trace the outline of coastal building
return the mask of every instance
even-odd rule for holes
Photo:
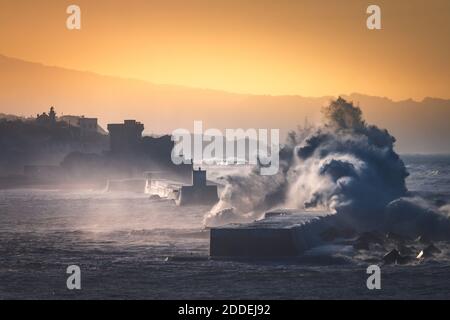
[[[144,129],[144,125],[141,123],[134,120],[125,120],[123,124],[108,124],[108,129],[110,137],[110,150],[112,154],[131,153],[136,152],[139,148],[142,138],[142,133]]]
[[[81,136],[89,136],[98,132],[98,119],[96,118],[85,118],[84,116],[78,119],[78,125],[80,129],[80,132]]]
[[[37,114],[36,118],[36,122],[41,125],[54,125],[56,122],[56,113],[54,109],[54,107],[51,107],[48,114],[44,112],[41,114]]]

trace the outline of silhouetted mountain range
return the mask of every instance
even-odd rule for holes
[[[73,114],[97,117],[104,128],[107,123],[121,122],[125,119],[136,119],[144,123],[146,133],[168,133],[177,128],[186,128],[192,130],[193,120],[203,120],[205,128],[281,128],[283,134],[303,124],[307,118],[310,123],[319,122],[321,109],[332,97],[273,96],[267,95],[235,94],[221,91],[169,85],[158,85],[143,81],[108,76],[33,63],[0,55],[0,112],[29,117],[46,110],[53,104],[59,114]],[[434,98],[426,98],[421,101],[406,100],[402,101],[393,101],[387,98],[370,96],[356,93],[342,96],[360,105],[367,122],[388,129],[397,139],[397,150],[404,153],[450,153],[450,127],[447,122],[450,117],[450,100]]]

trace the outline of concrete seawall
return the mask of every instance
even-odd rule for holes
[[[299,256],[305,251],[322,242],[320,234],[329,227],[331,222],[326,213],[307,213],[306,212],[282,216],[274,216],[247,224],[232,224],[220,227],[210,229],[210,256],[213,258],[278,258]]]
[[[194,186],[184,186],[180,189],[180,193],[177,202],[178,205],[189,205],[191,204],[196,205],[200,204],[205,205],[213,205],[219,201],[217,186],[213,185],[206,185],[198,187]]]

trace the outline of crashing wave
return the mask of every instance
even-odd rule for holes
[[[224,177],[226,184],[219,203],[205,218],[205,224],[218,221],[237,222],[260,216],[264,211],[277,206],[282,206],[304,210],[311,209],[329,210],[352,220],[354,224],[367,228],[400,229],[405,233],[433,234],[442,238],[449,233],[448,209],[433,207],[424,200],[419,205],[417,199],[409,198],[405,182],[408,175],[405,165],[394,149],[395,139],[388,131],[366,123],[363,119],[361,110],[351,102],[339,98],[331,103],[323,110],[324,120],[322,125],[290,133],[286,143],[280,150],[280,170],[275,176],[263,176],[258,174],[260,168],[256,167],[248,176],[232,175]],[[233,214],[223,214],[222,209],[234,208]]]

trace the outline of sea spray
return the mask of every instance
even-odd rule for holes
[[[339,98],[324,109],[324,124],[304,139],[294,149],[294,156],[295,160],[289,171],[289,192],[287,199],[298,208],[314,208],[319,206],[337,212],[347,212],[351,211],[363,214],[371,212],[378,212],[382,209],[391,201],[406,194],[405,179],[408,175],[404,163],[394,150],[395,138],[385,130],[366,124],[362,118],[361,110],[343,99]]]
[[[222,177],[226,184],[219,203],[205,216],[204,225],[212,226],[232,222],[240,222],[261,217],[264,211],[274,207],[286,207],[311,210],[320,209],[351,217],[352,221],[368,228],[377,228],[392,229],[391,220],[396,221],[398,227],[405,233],[417,233],[435,230],[437,225],[441,225],[443,230],[447,230],[446,214],[449,210],[430,207],[425,201],[420,205],[408,198],[408,193],[405,182],[408,173],[403,162],[394,149],[395,139],[388,131],[365,123],[360,108],[339,97],[323,109],[323,123],[317,127],[307,127],[289,134],[287,141],[280,151],[280,169],[276,175],[269,177],[259,176],[257,167],[248,175],[233,175]],[[415,213],[407,216],[413,207]],[[418,225],[422,221],[426,221],[426,225]],[[400,227],[405,222],[404,228]],[[414,223],[414,228],[409,224]]]

